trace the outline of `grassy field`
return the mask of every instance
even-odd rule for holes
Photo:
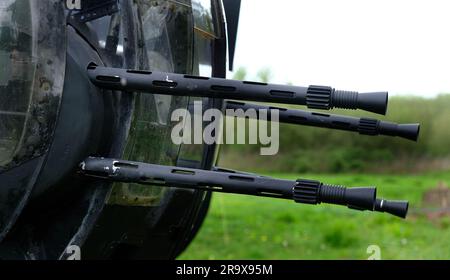
[[[412,175],[306,175],[301,177],[318,179],[328,183],[352,186],[378,186],[378,196],[390,199],[408,199],[410,203],[410,216],[405,220],[378,213],[352,211],[343,207],[323,205],[319,206],[299,205],[289,201],[223,194],[215,194],[205,223],[194,241],[180,258],[184,260],[197,259],[257,259],[367,259],[369,255],[366,251],[369,245],[380,246],[382,259],[450,259],[450,216],[431,219],[421,211],[424,206],[421,199],[425,191],[435,187],[440,181],[450,186],[450,172],[442,173],[410,176]],[[294,179],[298,177],[284,174],[269,174],[275,177]]]

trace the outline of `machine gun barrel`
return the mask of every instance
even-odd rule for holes
[[[227,104],[227,109],[236,110],[241,109],[245,111],[252,109],[256,110],[256,115],[259,120],[259,113],[263,110],[267,110],[267,120],[271,121],[271,110],[276,109],[279,113],[279,122],[293,124],[327,128],[341,130],[357,132],[361,134],[374,136],[379,135],[396,136],[415,141],[417,141],[420,130],[420,124],[400,124],[378,120],[370,118],[361,118],[337,115],[333,115],[306,111],[266,106],[257,104],[228,101]]]
[[[139,91],[150,93],[168,95],[202,97],[239,100],[288,104],[305,105],[309,108],[327,110],[335,108],[350,109],[360,109],[380,114],[386,114],[388,99],[388,92],[361,93],[350,91],[343,91],[324,86],[313,86],[305,87],[251,82],[177,74],[103,67],[92,64],[88,68],[88,74],[92,83],[99,87],[115,90],[132,91]]]
[[[408,208],[408,202],[404,201],[398,202],[390,202],[386,200],[376,200],[376,188],[372,187],[364,188],[347,188],[339,186],[327,185],[317,181],[305,180],[297,180],[297,181],[278,179],[250,174],[244,174],[236,172],[224,172],[158,165],[111,159],[90,157],[82,163],[80,172],[86,176],[121,182],[129,182],[147,185],[156,185],[168,187],[208,190],[218,192],[287,199],[293,200],[298,203],[311,204],[318,204],[325,203],[348,206],[350,209],[386,212],[405,219]]]

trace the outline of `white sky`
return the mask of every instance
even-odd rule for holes
[[[297,85],[307,86],[313,84],[326,85],[345,90],[372,91],[387,90],[392,94],[411,94],[431,97],[444,92],[450,93],[450,0],[379,0],[375,1],[357,0],[242,0],[241,14],[235,61],[235,69],[243,65],[248,71],[248,79],[255,79],[256,73],[263,68],[270,68],[273,76],[271,81],[275,83],[291,82]]]

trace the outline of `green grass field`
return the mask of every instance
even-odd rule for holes
[[[378,186],[378,196],[390,199],[408,199],[410,203],[410,216],[405,220],[379,213],[351,211],[344,207],[323,205],[319,206],[299,205],[294,202],[272,199],[223,194],[215,194],[206,220],[198,235],[180,259],[184,260],[197,259],[216,259],[220,260],[237,259],[366,259],[370,256],[367,252],[368,245],[380,246],[382,259],[450,259],[450,216],[430,220],[422,211],[422,196],[427,189],[435,188],[440,181],[450,185],[450,172],[422,175],[310,175],[301,177],[319,179],[327,183],[351,186]],[[269,174],[275,177],[293,179],[298,178],[291,175]]]

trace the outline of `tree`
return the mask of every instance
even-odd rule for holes
[[[235,72],[233,76],[233,79],[236,80],[241,80],[241,81],[245,80],[247,75],[247,71],[246,68],[242,67],[239,67]]]
[[[265,83],[271,82],[270,81],[272,77],[272,74],[270,69],[269,68],[266,68],[259,70],[257,74],[258,80]]]

